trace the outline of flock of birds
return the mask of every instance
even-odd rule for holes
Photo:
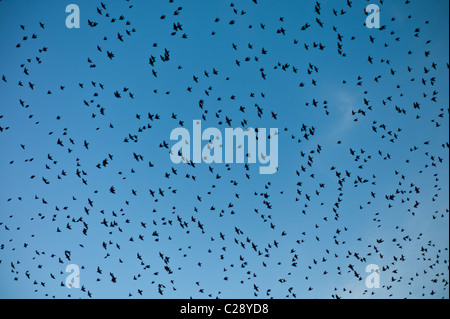
[[[133,46],[148,18],[138,14],[144,4],[127,0],[83,5],[81,29],[65,32],[81,32],[99,41],[85,41],[77,53],[87,63],[79,67],[79,77],[54,78],[46,65],[59,64],[52,52],[61,44],[48,35],[60,22],[18,23],[19,37],[14,46],[1,48],[11,56],[0,63],[0,131],[2,183],[0,195],[0,270],[3,296],[100,298],[104,297],[191,298],[366,298],[448,298],[448,176],[448,101],[448,63],[435,59],[432,40],[424,39],[423,30],[440,22],[415,18],[414,1],[400,1],[402,26],[382,10],[382,27],[370,30],[364,27],[366,1],[306,1],[302,6],[306,19],[299,21],[274,16],[264,0],[249,0],[216,4],[228,9],[200,8],[195,3],[172,0],[152,6],[152,18],[158,10],[163,11],[155,22],[158,41],[145,48],[146,59],[135,61],[141,68],[117,72],[148,75],[132,85],[114,85],[113,70],[127,58],[126,45]],[[201,118],[207,127],[279,127],[279,166],[277,174],[261,176],[252,164],[173,164],[169,158],[170,147],[169,130],[179,126],[189,128],[193,120]],[[80,265],[80,289],[68,289],[65,284],[67,264]],[[365,287],[366,265],[379,264],[380,289]],[[355,66],[346,73],[334,73],[330,65],[350,62]],[[213,43],[217,56],[207,56],[197,42]],[[347,95],[322,97],[334,89],[352,93],[356,98]],[[357,18],[360,30],[348,29],[346,25]],[[300,56],[295,61],[282,55],[289,50]],[[180,109],[173,108],[173,99],[184,102]],[[334,122],[341,125],[330,134],[327,130]],[[0,1],[0,16],[4,8],[8,1]],[[251,39],[239,35],[247,32],[255,35]],[[194,26],[196,21],[209,21],[206,25]],[[18,65],[10,62],[26,56]]]

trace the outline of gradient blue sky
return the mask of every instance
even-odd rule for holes
[[[85,292],[60,286],[68,274],[64,270],[71,263],[81,266],[81,284],[96,298],[139,298],[138,288],[145,298],[294,298],[378,298],[448,298],[448,190],[448,109],[449,3],[443,0],[421,1],[353,1],[351,9],[344,0],[321,2],[320,16],[314,11],[315,1],[238,0],[232,8],[229,1],[104,1],[107,9],[97,13],[101,1],[40,1],[0,0],[0,73],[8,82],[0,81],[0,290],[0,298],[89,298]],[[225,116],[232,118],[232,127],[239,127],[244,118],[250,127],[279,128],[279,171],[273,175],[258,175],[259,164],[251,164],[248,172],[242,164],[220,164],[191,166],[172,164],[167,149],[159,147],[181,119],[192,132],[192,120],[206,117],[201,126],[226,129]],[[382,30],[365,28],[364,7],[371,2],[380,5]],[[381,288],[365,291],[366,265],[374,263],[387,270],[381,272]],[[81,9],[81,29],[67,29],[65,7],[75,2]],[[160,252],[169,257],[173,275],[166,272]],[[306,141],[301,130],[303,124],[316,130]],[[149,190],[163,189],[165,196],[150,197]],[[181,22],[183,30],[171,36],[173,24]],[[128,134],[139,136],[137,142],[123,143]],[[96,168],[110,154],[114,156],[106,167]],[[338,54],[338,34],[342,35],[342,51],[346,57]],[[76,174],[77,169],[85,171],[86,186]],[[165,49],[170,50],[170,61],[160,61]],[[102,220],[117,222],[118,227],[104,227]],[[83,235],[83,222],[76,222],[81,216],[88,226],[87,236]],[[270,210],[264,203],[263,192],[269,194]],[[160,114],[160,120],[151,121],[146,114]],[[132,153],[142,154],[144,161],[136,162]],[[358,280],[349,268],[350,263],[363,280]],[[336,171],[345,179],[341,191]],[[157,57],[154,69],[149,64],[149,56]],[[309,63],[319,69],[308,75]],[[165,285],[163,297],[158,292],[158,284]],[[313,42],[324,44],[325,49],[313,48]],[[339,198],[338,220],[333,209]],[[298,255],[297,267],[291,266],[294,255]],[[117,277],[117,283],[111,283],[110,271]],[[105,52],[112,51],[116,55],[111,61]],[[122,99],[114,98],[114,91],[122,92]],[[255,103],[264,109],[259,118]],[[88,19],[99,24],[93,28],[88,25]],[[196,226],[199,220],[204,226],[204,233]],[[71,262],[65,256],[65,250],[71,251]],[[306,23],[312,26],[305,31],[299,29]],[[315,22],[318,17],[324,24],[323,29]],[[290,65],[285,72],[278,63]],[[199,100],[205,100],[204,109],[199,108]],[[181,228],[178,217],[189,226]],[[110,186],[115,186],[116,194],[109,193]],[[251,249],[253,242],[262,255]],[[286,36],[276,32],[283,26]],[[268,79],[260,77],[262,67]],[[135,99],[122,90],[127,87]],[[385,198],[396,193],[394,201]],[[238,236],[235,226],[244,232]],[[56,145],[59,138],[65,146]],[[110,243],[105,251],[103,242]]]

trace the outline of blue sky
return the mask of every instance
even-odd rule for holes
[[[67,1],[40,1],[4,0],[0,2],[0,75],[6,78],[0,81],[0,170],[0,298],[88,298],[87,291],[95,298],[236,298],[429,298],[448,298],[448,102],[448,1],[435,0],[386,3],[359,1],[320,1],[320,15],[315,12],[316,1],[263,1],[196,1],[105,1],[106,10],[96,1],[77,1],[81,15],[81,29],[69,29],[65,26]],[[174,165],[167,150],[159,145],[170,140],[170,132],[182,122],[192,132],[192,120],[203,119],[202,128],[215,127],[224,132],[226,116],[232,119],[231,128],[239,127],[245,118],[249,127],[279,128],[278,173],[271,175],[258,175],[259,165],[223,164]],[[364,7],[371,2],[380,5],[382,29],[366,29]],[[64,288],[67,264],[78,264],[81,268],[80,280],[86,291]],[[365,285],[367,264],[377,264],[381,269],[381,288],[368,290]],[[159,253],[169,257],[170,275]],[[173,24],[179,22],[183,29],[172,36]],[[109,228],[100,223],[105,219],[118,225]],[[167,48],[171,60],[160,61]],[[303,125],[315,133],[304,137]],[[148,113],[159,115],[160,119],[149,120]],[[95,167],[108,157],[108,166]],[[153,68],[148,62],[151,56],[157,58]],[[133,153],[142,155],[143,161],[135,161]],[[158,285],[164,285],[164,295],[158,294]],[[314,47],[314,43],[325,45],[324,51]],[[117,283],[111,282],[110,272],[117,276]],[[353,265],[361,280],[347,266]],[[300,30],[307,22],[311,25],[306,31]],[[256,104],[264,111],[259,118]],[[65,256],[65,251],[71,251],[70,262]],[[324,24],[323,28],[315,21],[318,17]],[[88,20],[99,23],[90,28]],[[119,90],[123,98],[113,96]],[[276,33],[282,27],[286,34]],[[116,56],[108,58],[108,50]]]

